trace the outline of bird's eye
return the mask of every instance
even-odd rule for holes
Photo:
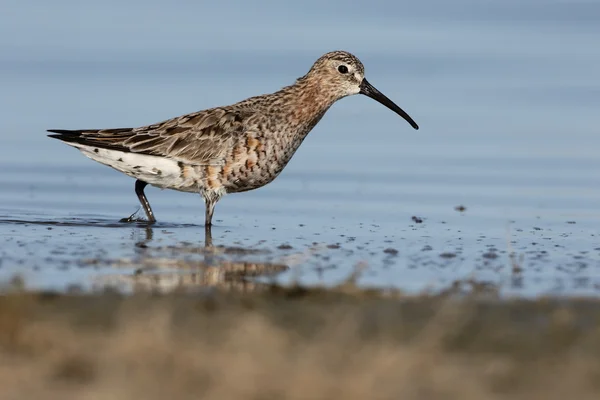
[[[343,74],[346,74],[348,71],[348,69],[346,65],[341,65],[338,67],[338,71]]]

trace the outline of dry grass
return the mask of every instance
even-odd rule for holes
[[[11,294],[0,298],[0,399],[208,399],[512,399],[599,399],[600,391],[600,306],[593,300],[559,302],[550,300],[495,302],[476,301],[472,299],[450,300],[446,297],[383,298],[373,293],[352,294],[275,288],[270,292],[251,295],[216,295],[208,297],[138,295],[126,298],[111,293],[95,296],[62,296],[47,294]]]

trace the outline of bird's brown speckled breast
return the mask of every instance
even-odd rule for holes
[[[219,172],[219,180],[228,193],[243,192],[261,187],[273,181],[282,171],[291,159],[307,135],[321,118],[319,114],[314,121],[296,129],[288,130],[278,130],[282,125],[277,124],[258,126],[238,139],[236,144],[227,155],[224,163]]]

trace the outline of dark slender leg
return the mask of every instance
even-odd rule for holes
[[[138,179],[135,183],[135,192],[144,210],[148,220],[147,223],[152,224],[156,222],[153,212],[149,203],[144,193],[144,189],[147,185],[147,182],[142,181]],[[127,218],[123,218],[120,222],[136,222],[134,217],[137,212]]]
[[[144,192],[144,188],[147,186],[147,182],[142,181],[138,179],[135,184],[135,191],[140,202],[146,214],[149,223],[155,223],[156,221],[152,210],[148,200],[147,199]]]

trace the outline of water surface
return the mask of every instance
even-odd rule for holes
[[[343,2],[285,4],[266,0],[261,7],[242,3],[188,4],[183,8],[156,2],[81,4],[67,1],[35,2],[35,9],[13,0],[6,3],[0,21],[0,188],[0,278],[23,274],[29,286],[64,289],[73,283],[89,289],[108,281],[127,286],[147,275],[158,274],[174,283],[173,274],[187,274],[172,261],[183,260],[214,265],[225,262],[287,265],[290,269],[279,276],[281,282],[296,279],[309,284],[334,284],[348,277],[357,265],[364,265],[360,284],[400,288],[410,292],[447,286],[455,281],[473,279],[499,285],[503,293],[529,296],[545,293],[595,295],[599,287],[600,245],[598,238],[600,191],[599,125],[600,87],[598,41],[600,37],[600,3],[523,0],[496,3],[462,0],[451,4],[436,0],[404,5],[383,1],[370,2],[368,7],[349,7]],[[366,97],[358,96],[339,101],[315,129],[277,180],[260,190],[225,197],[217,206],[214,245],[239,250],[215,254],[204,254],[203,206],[199,196],[150,188],[146,191],[160,223],[151,229],[117,222],[138,209],[131,179],[83,157],[76,150],[45,137],[45,129],[139,126],[277,89],[305,73],[313,61],[324,52],[342,47],[363,59],[369,81],[404,108],[422,127],[417,132],[393,113]],[[165,259],[162,269],[147,261]]]

